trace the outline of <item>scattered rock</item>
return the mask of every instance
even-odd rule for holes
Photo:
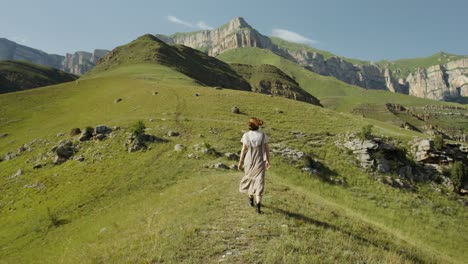
[[[302,151],[296,150],[287,146],[283,144],[279,143],[280,144],[275,144],[271,145],[271,149],[272,153],[277,154],[281,156],[289,161],[293,163],[296,163],[308,157],[308,155]]]
[[[223,163],[217,163],[212,165],[208,168],[217,169],[229,169],[229,167]]]
[[[10,134],[6,133],[2,133],[4,134],[0,134],[0,138],[4,138],[8,136]]]
[[[201,95],[199,93],[195,93],[194,96],[197,97]]]
[[[96,134],[94,137],[94,139],[101,141],[105,139],[107,137],[106,134]]]
[[[85,159],[83,155],[79,155],[76,159],[77,161],[81,162],[85,161]]]
[[[285,113],[280,109],[277,108],[275,109],[276,113],[280,114]]]
[[[224,88],[217,86],[213,88],[217,89],[215,90],[222,90]]]
[[[71,146],[63,145],[59,146],[58,146],[55,152],[57,155],[58,156],[67,159],[73,156],[76,150]]]
[[[40,182],[38,182],[31,184],[27,184],[22,187],[25,188],[33,188],[37,190],[41,190],[45,188],[44,184]]]
[[[132,133],[133,134],[130,134],[126,143],[125,144],[126,147],[128,147],[128,152],[132,152],[140,150],[144,150],[149,149],[145,143],[146,142],[153,142],[151,143],[158,142],[167,142],[167,140],[159,138],[153,135],[147,134],[142,134],[138,135],[138,136]]]
[[[54,165],[58,165],[66,161],[74,155],[78,150],[78,149],[74,147],[72,142],[69,140],[67,140],[62,142],[57,146],[52,148],[54,151],[56,155],[53,160]]]
[[[319,171],[318,170],[311,167],[304,167],[300,169],[302,170],[300,171],[307,173],[318,175],[319,173]]]
[[[149,122],[153,122],[154,120],[155,119],[151,118],[150,117]]]
[[[120,98],[116,98],[118,99],[115,99],[114,103],[118,103],[122,101],[122,99]]]
[[[43,167],[44,166],[40,163],[36,164],[33,166],[33,169],[38,169]]]
[[[10,152],[9,152],[4,156],[3,160],[8,161],[13,159],[16,155],[14,153]]]
[[[171,131],[173,130],[169,131],[168,131],[167,135],[170,137],[175,137],[179,136],[179,133],[175,131]]]
[[[112,132],[113,130],[111,128],[104,125],[99,125],[97,126],[96,126],[94,130],[94,134],[108,134]]]
[[[67,161],[67,159],[62,157],[56,156],[55,156],[53,160],[53,164],[55,165],[59,165]]]
[[[70,136],[74,136],[78,135],[82,132],[80,128],[75,128],[71,129],[71,130],[69,134]]]
[[[174,150],[178,152],[183,151],[185,148],[185,146],[181,144],[178,144],[174,146]]]
[[[159,93],[156,91],[155,91],[151,94],[156,95]]]
[[[18,149],[18,152],[17,150],[18,155],[23,153],[24,152],[28,150],[28,146],[26,144],[22,144]]]
[[[239,160],[239,158],[240,158],[238,154],[234,153],[225,153],[224,156],[229,160]]]
[[[193,159],[199,159],[200,157],[198,155],[191,153],[187,155],[188,158]]]
[[[92,128],[90,129],[86,129],[83,131],[82,132],[79,138],[79,142],[80,140],[81,142],[90,140],[92,138],[92,134],[93,134]]]
[[[63,133],[59,133],[55,136],[60,137],[62,137],[66,135]]]
[[[23,170],[21,169],[20,168],[17,172],[9,177],[7,178],[12,179],[19,177],[21,174],[22,176]]]
[[[238,165],[234,164],[232,164],[228,167],[232,170],[238,170]]]
[[[240,114],[240,109],[237,107],[235,106],[231,108],[231,112],[235,114]]]

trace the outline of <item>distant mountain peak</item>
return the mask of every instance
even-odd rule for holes
[[[246,22],[244,18],[240,17],[237,17],[228,22],[228,25],[233,28],[247,28],[252,29],[252,27]]]

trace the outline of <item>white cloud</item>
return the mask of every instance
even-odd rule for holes
[[[212,30],[213,28],[214,27],[210,26],[203,21],[199,21],[197,24],[197,27],[201,28],[199,29],[208,30]]]
[[[171,15],[168,16],[167,17],[168,21],[172,22],[173,23],[185,26],[191,28],[199,28],[203,30],[211,30],[214,28],[203,21],[198,21],[195,25],[187,21],[183,20]]]
[[[310,44],[316,44],[319,42],[318,41],[310,39],[306,37],[295,32],[283,29],[273,29],[272,31],[272,35],[279,38],[289,41],[297,43]]]
[[[178,24],[183,25],[187,27],[193,28],[194,27],[193,24],[190,23],[186,21],[180,19],[174,16],[167,16],[167,19],[171,22]]]

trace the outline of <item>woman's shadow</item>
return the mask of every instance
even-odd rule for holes
[[[342,233],[343,234],[362,243],[370,245],[384,250],[390,252],[397,252],[402,255],[406,258],[416,263],[425,263],[425,261],[418,257],[405,250],[401,250],[398,246],[393,246],[387,241],[373,241],[359,234],[351,232],[335,225],[325,222],[320,221],[306,216],[302,214],[288,211],[283,209],[268,205],[264,204],[263,207],[271,209],[275,213],[280,214],[293,219],[312,225]]]

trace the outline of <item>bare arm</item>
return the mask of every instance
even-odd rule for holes
[[[242,171],[244,160],[246,153],[246,149],[247,147],[244,143],[241,151],[240,158],[238,166],[238,170],[241,171]]]
[[[270,154],[269,145],[267,144],[265,144],[265,148],[266,160],[266,168],[269,169],[271,167],[270,162]]]

